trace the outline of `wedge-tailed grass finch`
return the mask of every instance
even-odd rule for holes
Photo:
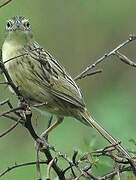
[[[58,119],[56,123],[49,128],[46,133],[47,134],[54,128],[59,124],[60,124],[65,116],[70,116],[89,126],[96,128],[99,133],[107,139],[110,143],[115,144],[117,143],[116,139],[115,139],[101,126],[90,116],[86,108],[81,91],[75,82],[60,63],[47,51],[42,48],[34,39],[29,20],[22,16],[15,16],[7,21],[6,28],[6,38],[3,45],[2,50],[2,57],[9,74],[14,83],[18,88],[22,95],[27,101],[31,106],[37,106],[43,110],[51,113],[56,115]],[[120,150],[128,157],[130,157],[126,150],[122,146],[118,144],[117,146],[118,150]],[[6,61],[12,58],[12,60]]]

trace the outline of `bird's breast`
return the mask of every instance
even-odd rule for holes
[[[6,63],[5,63],[6,61],[19,55],[19,49],[23,48],[22,47],[22,46],[18,44],[18,43],[13,41],[9,42],[5,41],[2,48],[2,59],[5,64],[6,67],[8,69],[10,65],[12,65],[15,60],[16,60],[16,58]]]

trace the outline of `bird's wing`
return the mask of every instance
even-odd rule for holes
[[[35,42],[29,46],[29,54],[34,61],[35,59],[37,63],[38,61],[38,69],[33,71],[38,78],[37,77],[37,82],[38,80],[40,84],[44,84],[45,87],[49,90],[51,94],[59,98],[72,104],[80,107],[84,107],[85,106],[82,95],[80,90],[74,81],[68,73],[66,73],[65,69],[61,66],[55,58],[42,48]]]

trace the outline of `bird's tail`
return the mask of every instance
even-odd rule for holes
[[[103,127],[95,120],[90,116],[86,109],[82,110],[84,111],[80,111],[80,119],[81,117],[80,121],[87,125],[92,127],[96,129],[108,142],[114,145],[116,145],[116,148],[121,152],[128,158],[130,158],[128,159],[132,158],[130,154],[121,146],[118,140],[117,140],[104,129],[104,127]]]

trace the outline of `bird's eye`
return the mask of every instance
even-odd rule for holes
[[[12,24],[9,20],[7,23],[7,28],[13,27],[12,26]]]
[[[30,28],[30,23],[28,22],[26,22],[25,25],[26,28]]]

